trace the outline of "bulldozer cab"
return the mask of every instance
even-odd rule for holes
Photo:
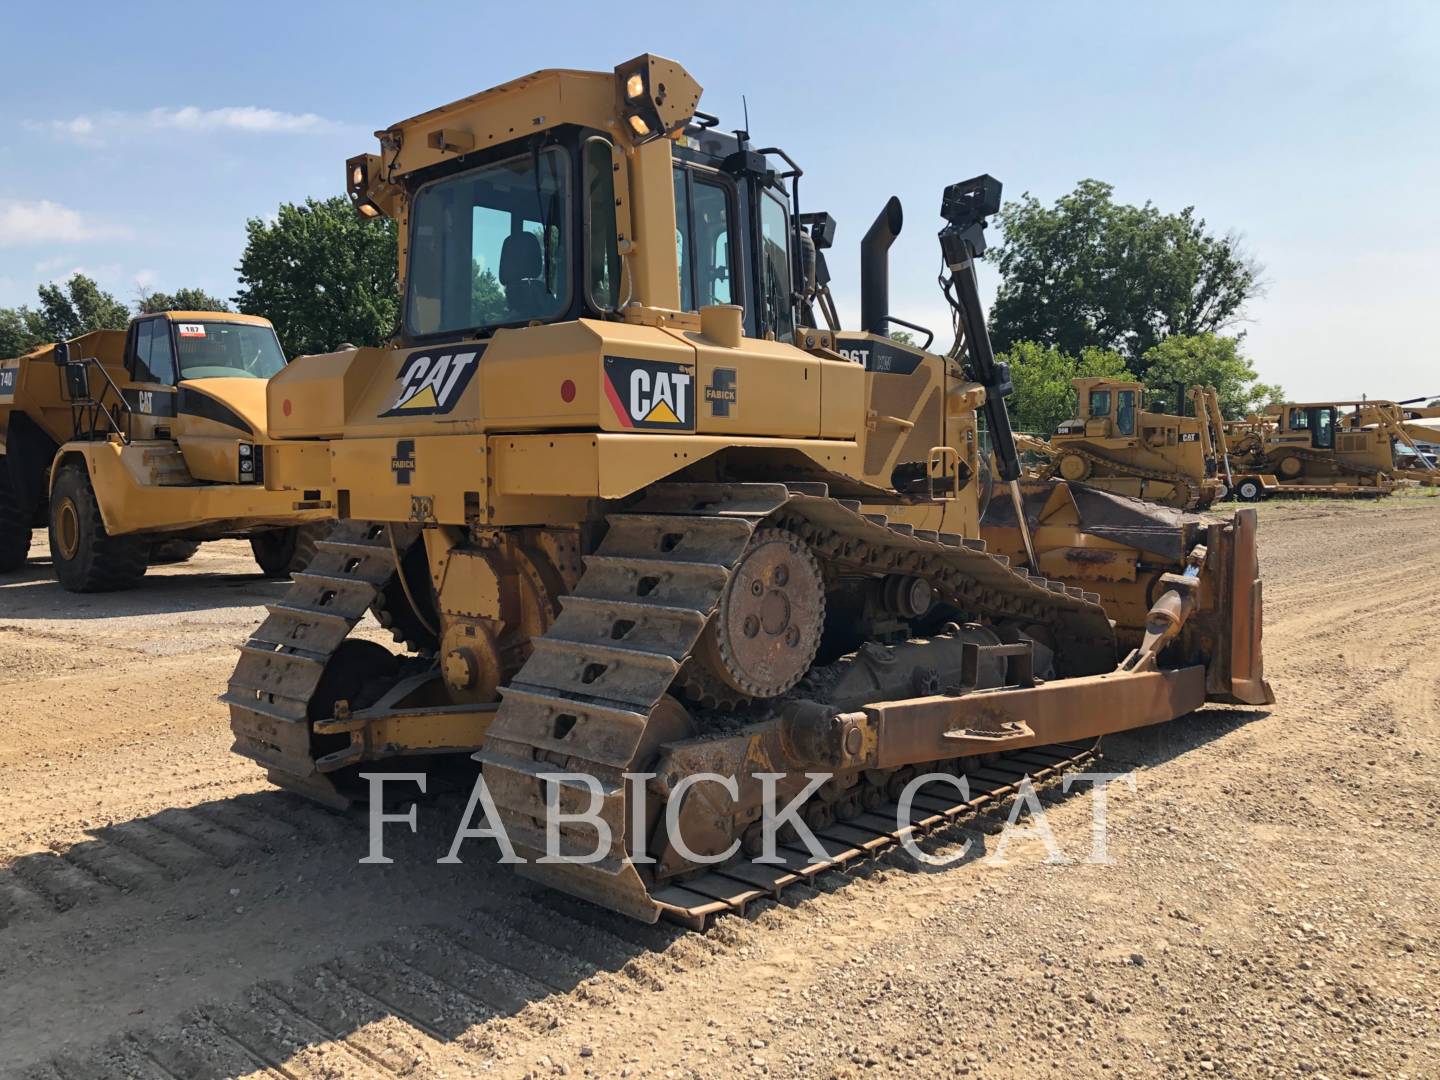
[[[1094,379],[1077,379],[1072,381],[1078,400],[1078,421],[1066,427],[1062,425],[1061,434],[1080,434],[1094,438],[1135,437],[1137,429],[1137,415],[1143,408],[1143,387],[1137,383],[1125,383]]]
[[[1281,431],[1285,434],[1308,434],[1310,447],[1321,449],[1333,449],[1335,445],[1336,409],[1334,405],[1301,405],[1288,407],[1284,413],[1284,420]]]
[[[634,302],[692,314],[713,305],[739,305],[746,337],[791,342],[795,331],[791,204],[783,170],[777,173],[764,153],[753,151],[745,134],[714,131],[715,120],[702,114],[673,138],[644,153],[650,161],[630,160],[603,127],[570,122],[475,153],[454,154],[474,136],[457,128],[438,128],[436,139],[454,138],[458,145],[434,164],[423,160],[396,180],[394,198],[409,201],[409,232],[402,238],[405,307],[400,339],[410,346],[489,336],[502,329],[619,315]],[[661,207],[657,182],[647,188],[646,206],[632,208],[623,185],[625,168],[640,170],[661,163],[668,147],[671,206]],[[667,254],[632,249],[630,235],[642,213],[674,237],[673,278]],[[351,160],[352,196],[362,213],[373,204],[365,157]],[[460,124],[477,104],[468,100],[439,111]],[[655,265],[671,280],[663,291],[653,289]],[[392,128],[402,131],[423,117]]]
[[[824,213],[799,214],[799,168],[781,148],[753,146],[747,131],[721,132],[716,118],[694,110],[700,88],[676,64],[648,54],[606,73],[546,70],[393,125],[380,133],[381,151],[347,161],[348,194],[361,215],[397,218],[404,308],[398,338],[383,357],[363,349],[355,367],[388,364],[394,379],[375,379],[351,416],[384,431],[424,433],[425,418],[441,416],[482,429],[594,428],[620,434],[685,434],[810,440],[857,436],[866,443],[854,492],[931,501],[935,491],[956,492],[976,470],[975,410],[980,399],[955,360],[890,340],[886,331],[841,334],[834,318],[821,330],[812,309],[827,277],[823,257],[835,225]],[[320,380],[308,388],[286,376],[270,418],[282,437],[304,437],[345,427],[339,417],[319,423]],[[587,369],[577,358],[599,341],[598,364]],[[570,394],[555,405],[546,372]],[[535,388],[521,407],[509,387]],[[580,389],[596,377],[599,395]]]

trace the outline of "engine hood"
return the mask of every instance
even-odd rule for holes
[[[266,440],[266,379],[241,377],[218,377],[179,382],[176,406],[176,427],[184,432],[196,434],[231,434],[254,441]]]

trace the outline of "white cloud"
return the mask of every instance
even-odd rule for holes
[[[124,229],[93,223],[78,211],[48,200],[28,201],[0,198],[0,248],[49,243],[70,243],[123,235]]]
[[[305,134],[342,130],[342,125],[314,113],[294,113],[254,106],[231,106],[207,109],[192,105],[180,107],[158,107],[142,112],[109,111],[40,123],[26,123],[30,129],[48,131],[56,137],[85,144],[100,144],[110,139],[170,132],[195,133],[231,132],[251,134]]]

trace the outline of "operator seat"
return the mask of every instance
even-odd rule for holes
[[[508,235],[502,245],[498,278],[505,290],[507,307],[513,318],[538,318],[550,313],[555,303],[543,279],[542,256],[540,240],[533,232],[521,231]]]

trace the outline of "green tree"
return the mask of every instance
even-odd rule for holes
[[[110,294],[100,289],[94,280],[77,272],[63,285],[52,283],[38,286],[39,310],[26,316],[31,328],[40,334],[42,342],[66,340],[96,329],[125,329],[131,314],[126,306]]]
[[[505,320],[508,314],[505,294],[495,274],[489,269],[482,269],[477,259],[472,264],[471,310],[477,325],[495,323]]]
[[[1110,184],[1088,178],[1049,208],[1029,194],[1005,205],[999,216],[1004,241],[990,251],[1003,277],[991,313],[991,331],[997,350],[1027,339],[1075,356],[1088,345],[1124,354],[1133,372],[1142,372],[1141,356],[1168,336],[1219,332],[1242,318],[1245,304],[1259,292],[1261,267],[1242,252],[1235,237],[1213,235],[1191,206],[1175,214],[1163,214],[1149,202],[1139,207],[1114,202]]]
[[[232,310],[227,302],[212,296],[197,288],[180,288],[172,294],[161,292],[140,293],[137,303],[137,312],[141,314],[150,314],[171,311],[209,311],[228,312]]]
[[[100,289],[94,280],[77,272],[64,284],[49,283],[38,286],[39,305],[37,309],[24,305],[13,308],[0,308],[0,357],[14,357],[45,343],[71,339],[92,330],[125,328],[129,318],[129,310],[112,295]]]
[[[9,358],[18,356],[41,344],[43,340],[36,331],[35,326],[38,320],[38,314],[26,306],[22,305],[15,308],[0,308],[0,358]]]
[[[393,333],[398,313],[396,281],[396,228],[389,218],[362,220],[344,197],[323,200],[307,199],[304,204],[282,204],[273,223],[258,218],[247,221],[247,243],[237,269],[241,285],[235,299],[241,311],[266,317],[274,324],[283,344],[291,355],[330,351],[343,342],[365,345],[378,345]]]
[[[1093,347],[1085,348],[1078,358],[1067,355],[1056,348],[1031,341],[1021,341],[997,357],[1009,363],[1015,392],[1008,402],[1016,430],[1049,436],[1062,421],[1074,415],[1074,392],[1070,381],[1079,377],[1126,379],[1130,375],[1124,358],[1114,352]]]
[[[1178,386],[1206,385],[1216,389],[1222,412],[1227,418],[1238,419],[1268,403],[1285,399],[1280,386],[1260,382],[1252,361],[1241,353],[1239,338],[1207,333],[1171,337],[1154,346],[1144,354],[1145,382],[1153,389],[1165,389]]]

